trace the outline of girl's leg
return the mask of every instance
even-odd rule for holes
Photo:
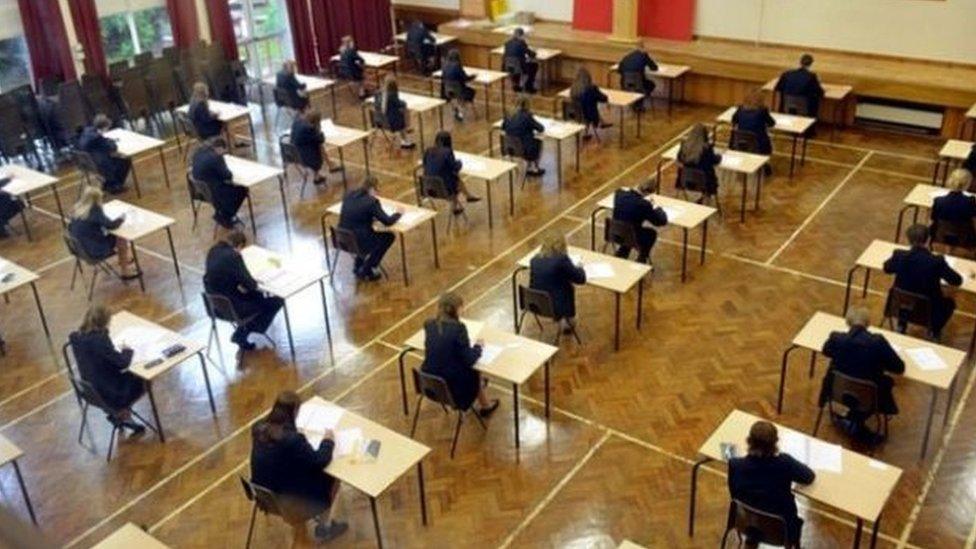
[[[132,261],[130,245],[128,241],[121,238],[116,238],[116,248],[121,274],[126,275],[131,273],[130,265]]]

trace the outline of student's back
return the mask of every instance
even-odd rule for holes
[[[323,472],[331,461],[335,443],[331,440],[323,440],[318,449],[313,449],[305,437],[293,429],[283,429],[280,439],[265,440],[258,432],[267,428],[263,421],[252,426],[251,476],[253,482],[274,492],[278,495],[297,496],[307,503],[321,501],[332,491],[333,479]]]
[[[728,485],[732,497],[760,510],[784,517],[788,524],[797,520],[797,509],[792,490],[792,483],[808,484],[812,482],[815,476],[812,470],[789,455],[782,453],[768,457],[748,456],[730,459],[728,465]]]
[[[785,71],[781,76],[776,86],[776,90],[784,95],[800,96],[807,99],[807,116],[816,117],[818,113],[820,100],[824,96],[824,91],[816,74],[808,69],[802,67],[796,69]]]
[[[931,216],[934,222],[942,221],[957,222],[963,222],[972,221],[976,214],[976,197],[965,194],[960,191],[953,191],[945,195],[937,198],[933,202],[933,204]]]
[[[587,281],[584,269],[573,264],[572,260],[565,254],[555,254],[546,256],[537,255],[530,260],[530,288],[548,293],[552,300],[555,314],[557,318],[575,318],[575,295],[574,284],[583,284]]]
[[[764,107],[756,108],[752,108],[741,106],[733,113],[732,123],[736,130],[748,132],[755,135],[758,147],[757,154],[768,155],[772,153],[772,144],[768,133],[768,129],[776,125],[768,108]]]
[[[195,130],[201,139],[207,139],[219,135],[223,130],[223,123],[215,116],[210,112],[208,101],[194,101],[190,103],[189,116]]]
[[[635,49],[625,55],[618,64],[618,70],[621,74],[628,73],[640,73],[642,76],[647,68],[653,71],[658,69],[656,64],[646,52]]]
[[[322,154],[322,146],[325,141],[325,137],[320,128],[315,127],[299,115],[295,120],[292,126],[291,133],[291,139],[300,156],[303,165],[311,168],[316,171],[320,170],[324,162]]]
[[[884,263],[884,272],[895,275],[895,286],[906,291],[923,295],[932,298],[942,298],[941,281],[945,280],[949,285],[958,286],[962,284],[962,277],[950,267],[943,256],[934,254],[927,249],[920,247],[913,247],[908,250],[895,250],[891,258]]]

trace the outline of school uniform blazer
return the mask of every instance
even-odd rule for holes
[[[525,64],[536,57],[536,53],[528,45],[524,38],[517,38],[513,37],[504,43],[504,58],[514,58],[519,60],[522,70],[525,71]]]
[[[456,82],[464,84],[475,78],[475,76],[467,74],[461,63],[449,61],[445,63],[442,69],[442,81],[447,82]]]
[[[359,54],[357,48],[348,48],[340,51],[339,65],[340,75],[346,78],[354,80],[362,80],[365,62]]]
[[[721,163],[722,156],[715,153],[713,145],[707,145],[703,151],[697,162],[687,162],[681,158],[682,156],[679,148],[678,158],[684,167],[696,168],[704,171],[707,177],[707,184],[710,193],[714,193],[718,185],[718,180],[715,168]]]
[[[508,137],[514,138],[519,140],[526,152],[526,156],[538,156],[539,143],[535,136],[536,133],[541,133],[545,131],[545,127],[535,119],[531,112],[522,110],[518,110],[503,121],[502,129]]]
[[[752,133],[756,136],[757,140],[759,154],[768,155],[772,154],[772,146],[768,131],[771,128],[775,126],[775,121],[771,115],[769,109],[765,107],[757,109],[748,108],[741,106],[736,109],[732,119],[732,125],[738,130]]]
[[[406,44],[408,49],[414,49],[423,53],[424,46],[434,46],[436,43],[436,38],[426,26],[422,23],[410,24],[406,34]]]
[[[203,146],[195,153],[192,162],[192,176],[198,181],[207,185],[212,192],[215,208],[219,211],[228,213],[231,208],[239,204],[238,200],[240,193],[246,193],[246,189],[233,185],[233,174],[229,169],[223,156],[211,147]]]
[[[208,102],[204,101],[198,101],[190,103],[189,114],[190,120],[201,139],[207,139],[219,135],[223,132],[224,124],[219,119],[210,112]]]
[[[430,319],[424,325],[425,337],[425,356],[422,366],[422,371],[444,378],[455,402],[460,409],[465,410],[471,406],[478,394],[480,377],[474,366],[482,353],[482,346],[471,344],[465,324],[455,320],[442,320]]]
[[[578,97],[572,98],[579,103],[584,122],[591,124],[598,124],[600,121],[599,104],[608,102],[608,97],[595,85],[590,85],[580,93]]]
[[[423,159],[424,174],[428,176],[434,176],[439,177],[443,180],[448,191],[452,194],[456,194],[458,191],[459,173],[462,167],[462,162],[457,160],[452,149],[447,147],[439,147],[435,146],[427,149],[424,154]]]
[[[399,92],[388,94],[385,109],[383,103],[383,90],[376,92],[374,108],[376,111],[384,114],[389,125],[391,131],[398,132],[406,128],[406,103],[399,98]]]
[[[820,101],[825,93],[816,74],[809,70],[801,67],[796,69],[785,71],[780,77],[776,85],[775,90],[785,95],[794,95],[807,97],[808,115],[815,118],[818,114]]]
[[[131,365],[133,354],[131,349],[120,351],[116,349],[106,330],[86,333],[75,331],[68,336],[81,379],[91,383],[107,404],[115,409],[127,408],[142,394],[143,382],[134,375],[125,371]]]
[[[6,192],[0,192],[0,225],[5,224],[23,209],[23,205],[18,198]],[[0,191],[13,180],[9,177],[0,178]]]
[[[253,301],[262,297],[258,288],[258,284],[249,271],[240,253],[226,242],[218,242],[208,252],[205,265],[204,285],[207,292],[225,297],[230,300],[236,311],[243,311],[248,310],[248,304]]]
[[[633,226],[638,231],[643,228],[656,233],[653,229],[644,227],[645,221],[657,227],[666,225],[668,221],[667,215],[664,209],[660,207],[656,207],[639,192],[633,189],[617,189],[614,194],[613,219],[625,222]]]
[[[976,175],[976,145],[975,143],[969,154],[962,164],[962,168],[966,169],[972,174]]]
[[[356,189],[348,192],[343,200],[338,226],[341,228],[349,230],[355,234],[360,245],[371,246],[377,233],[373,228],[374,221],[378,221],[387,227],[396,223],[400,218],[402,214],[396,213],[389,215],[383,210],[380,201],[364,189]]]
[[[584,269],[573,264],[569,256],[563,255],[544,257],[537,255],[530,260],[530,288],[543,291],[549,294],[552,300],[555,314],[557,318],[571,318],[576,316],[574,284],[583,284],[587,281]]]
[[[302,164],[316,171],[320,170],[324,164],[324,160],[322,154],[322,147],[325,142],[325,136],[320,127],[316,127],[299,117],[295,119],[291,131],[291,141],[298,151]]]
[[[802,523],[798,516],[795,499],[791,490],[794,482],[803,485],[811,484],[815,479],[814,471],[788,454],[780,453],[771,457],[746,456],[730,459],[728,465],[728,485],[731,497],[760,510],[781,516],[785,519],[793,535],[798,534]]]
[[[886,339],[881,334],[873,334],[864,327],[854,326],[847,332],[832,332],[822,349],[823,354],[831,359],[831,367],[824,379],[820,399],[821,405],[829,400],[833,377],[832,373],[836,371],[854,378],[861,379],[875,383],[878,388],[879,406],[885,414],[897,414],[892,393],[893,382],[885,373],[903,374],[905,367],[904,363]]]
[[[83,129],[78,141],[78,149],[89,154],[102,174],[111,179],[116,169],[113,154],[117,152],[118,148],[117,144],[112,140],[100,134],[96,128],[92,126],[88,126]]]
[[[300,82],[297,78],[295,74],[284,71],[279,71],[276,76],[276,87],[286,92],[289,98],[290,104],[294,106],[301,106],[307,103],[307,98],[303,97],[300,92],[306,89],[306,85]]]
[[[624,56],[618,64],[618,72],[622,75],[625,73],[638,73],[646,78],[646,70],[657,71],[659,67],[653,59],[646,52],[635,49]]]
[[[331,496],[335,479],[323,471],[332,461],[335,445],[332,440],[323,439],[317,449],[312,447],[304,435],[293,429],[285,429],[282,439],[263,442],[255,434],[266,427],[263,420],[252,427],[251,480],[256,484],[273,491],[276,495],[299,499],[309,510],[309,514],[316,514],[328,508],[331,504]]]
[[[902,290],[927,296],[931,300],[934,307],[938,307],[942,301],[943,297],[941,286],[942,280],[953,286],[960,286],[963,281],[961,275],[951,268],[946,261],[944,256],[934,254],[924,247],[913,247],[908,250],[896,250],[893,254],[884,264],[884,272],[895,275],[894,285]]]
[[[97,259],[103,259],[109,257],[114,253],[117,239],[109,231],[116,229],[123,223],[123,219],[109,219],[105,214],[101,206],[93,206],[87,218],[73,218],[68,225],[69,234],[73,237],[87,254]]]

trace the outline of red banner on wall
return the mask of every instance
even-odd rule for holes
[[[638,34],[642,36],[680,40],[692,40],[693,34],[695,0],[639,0],[638,11]],[[612,30],[613,0],[574,0],[573,29],[610,33]]]
[[[573,28],[579,30],[585,30],[610,33],[612,29],[612,22],[613,0],[574,0]]]

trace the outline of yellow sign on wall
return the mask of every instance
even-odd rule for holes
[[[489,17],[493,20],[497,19],[500,16],[508,12],[508,4],[507,0],[489,0]]]

